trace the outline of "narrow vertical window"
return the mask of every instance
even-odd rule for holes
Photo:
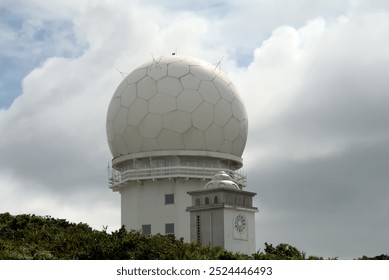
[[[195,205],[198,206],[200,206],[201,203],[200,198],[197,198],[195,201]]]
[[[218,196],[215,196],[214,199],[214,204],[218,204],[219,202]]]
[[[210,200],[209,197],[206,197],[205,200],[205,205],[209,205],[210,204]]]
[[[201,243],[201,234],[200,215],[197,215],[196,218],[196,238],[198,243]]]

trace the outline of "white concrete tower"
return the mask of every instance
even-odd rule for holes
[[[191,205],[191,198],[187,192],[203,189],[205,184],[217,173],[222,170],[229,174],[234,182],[241,188],[245,186],[246,178],[239,170],[242,166],[242,155],[247,137],[247,116],[245,108],[234,86],[217,66],[189,57],[172,55],[155,59],[137,68],[124,79],[114,93],[107,114],[107,136],[110,149],[113,156],[112,167],[109,171],[110,189],[121,193],[121,222],[128,229],[140,230],[147,234],[163,234],[174,233],[177,238],[183,237],[186,241],[190,241],[190,215],[185,209]]]

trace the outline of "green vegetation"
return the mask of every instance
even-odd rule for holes
[[[389,260],[389,255],[387,254],[382,254],[374,257],[370,257],[364,256],[357,259],[359,260]]]
[[[32,215],[21,215],[13,216],[8,213],[2,213],[0,217],[0,259],[63,259],[68,260],[91,259],[96,260],[107,259],[111,260],[128,259],[193,259],[197,260],[204,259],[261,259],[272,260],[279,259],[286,260],[323,259],[317,257],[307,256],[289,244],[280,244],[274,248],[272,244],[265,243],[265,249],[250,256],[234,253],[218,248],[212,248],[208,246],[202,246],[196,243],[187,243],[182,240],[176,240],[173,235],[144,235],[137,231],[127,231],[124,227],[109,234],[106,230],[98,231],[83,223],[75,224],[62,219],[56,219],[47,216],[43,217]],[[389,255],[382,255],[387,259]]]

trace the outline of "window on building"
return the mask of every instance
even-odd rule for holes
[[[147,235],[151,234],[151,225],[149,224],[145,224],[147,225],[142,225],[142,233],[145,234],[149,234]]]
[[[165,204],[174,204],[174,194],[165,194]]]
[[[210,204],[210,200],[209,197],[206,197],[205,200],[205,205],[209,205]]]
[[[214,204],[218,204],[219,202],[218,196],[215,196],[214,199]]]
[[[201,235],[200,220],[200,215],[197,215],[196,218],[196,235],[197,239],[196,237],[198,243],[201,243]]]
[[[243,205],[243,198],[239,196],[237,196],[236,199],[236,204],[239,205]]]
[[[197,198],[195,201],[195,205],[198,206],[200,206],[201,202],[200,198]]]
[[[174,234],[174,223],[167,223],[169,224],[165,224],[165,234]]]

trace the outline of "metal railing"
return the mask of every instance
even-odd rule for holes
[[[225,171],[232,179],[236,183],[241,187],[246,187],[246,175],[242,172],[228,169],[208,167],[177,166],[156,167],[137,169],[128,169],[119,171],[108,166],[109,187],[112,188],[120,185],[126,182],[130,181],[134,181],[163,179],[178,178],[185,178],[212,179],[213,176],[220,171]]]

